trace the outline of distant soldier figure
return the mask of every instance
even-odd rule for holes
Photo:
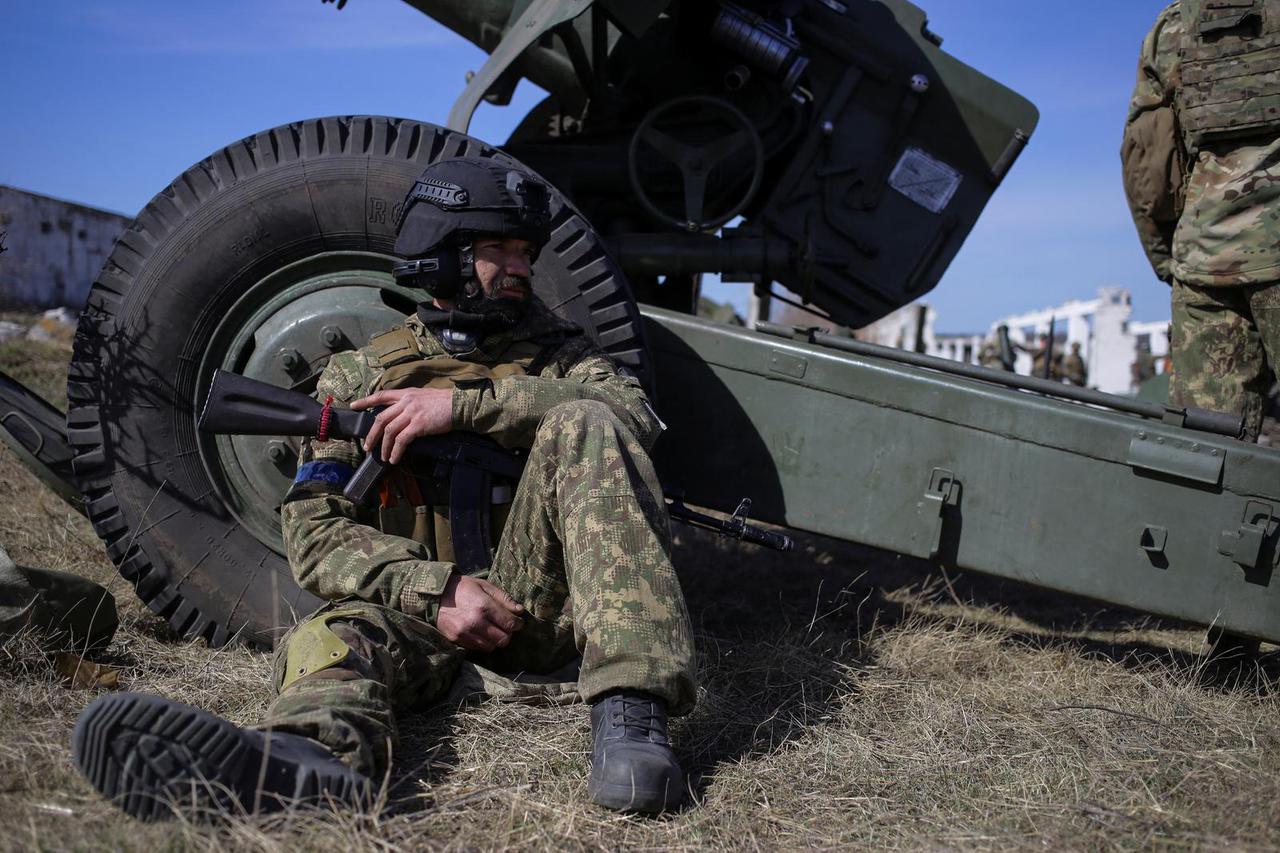
[[[983,344],[978,355],[978,361],[980,366],[996,370],[1003,370],[1004,366],[1001,356],[999,346],[996,341],[988,339]]]
[[[1134,362],[1131,363],[1131,380],[1135,389],[1156,375],[1156,362],[1150,351],[1149,344],[1142,342],[1137,347]]]
[[[1144,42],[1121,150],[1126,193],[1143,246],[1158,277],[1172,285],[1171,401],[1246,416],[1246,439],[1255,440],[1260,429],[1263,401],[1280,353],[1280,225],[1280,113],[1269,105],[1280,97],[1280,4],[1267,0],[1214,3],[1203,0],[1179,0],[1162,11]]]
[[[1078,387],[1085,387],[1087,383],[1087,365],[1080,353],[1081,347],[1080,342],[1072,342],[1070,354],[1065,359],[1063,365],[1063,374],[1067,382]]]
[[[1034,347],[1017,346],[1016,348],[1032,356],[1032,368],[1031,375],[1038,378],[1046,378],[1056,380],[1061,380],[1063,373],[1061,352],[1052,355],[1052,364],[1047,372],[1046,367],[1046,361],[1050,356],[1051,345],[1049,335],[1045,333],[1041,333],[1038,338],[1038,345]]]

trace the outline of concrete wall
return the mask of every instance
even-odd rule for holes
[[[981,351],[985,339],[983,335],[975,334],[936,333],[928,350],[928,354],[955,361],[978,365]]]
[[[0,185],[0,232],[5,232],[6,251],[0,255],[0,308],[48,308],[66,306],[77,310],[83,306],[91,286],[116,240],[131,221],[127,216]]]
[[[1137,357],[1136,343],[1128,328],[1129,319],[1132,311],[1130,293],[1126,290],[1115,288],[1102,288],[1099,292],[1099,305],[1094,322],[1094,339],[1092,343],[1093,357],[1088,361],[1090,370],[1089,384],[1102,390],[1113,393],[1130,393],[1135,390],[1132,380],[1132,365]]]

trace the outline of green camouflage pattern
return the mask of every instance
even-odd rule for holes
[[[451,356],[413,314],[405,322],[425,357],[439,356],[498,365],[513,341],[545,341],[554,349],[537,375],[467,383],[453,391],[453,428],[488,435],[506,447],[530,448],[541,419],[555,405],[582,399],[600,402],[608,407],[647,452],[663,429],[636,378],[619,373],[610,359],[584,335],[535,299],[525,320],[512,331],[487,337],[476,351],[466,356]],[[331,490],[303,485],[290,491],[281,510],[286,555],[299,586],[327,600],[355,597],[432,621],[439,596],[454,566],[434,559],[425,544],[378,530],[376,514],[359,510]],[[335,354],[319,378],[316,397],[342,407],[374,390],[384,370],[371,347]],[[364,452],[351,441],[304,442],[298,463],[320,459],[358,465]]]
[[[490,654],[465,653],[445,640],[432,624],[453,564],[435,560],[425,544],[376,529],[376,520],[324,484],[292,490],[281,510],[286,550],[299,585],[335,602],[317,615],[349,648],[341,663],[290,673],[288,663],[311,660],[317,630],[310,622],[287,637],[277,654],[275,684],[280,693],[261,725],[297,732],[325,743],[356,768],[376,775],[386,768],[395,739],[395,713],[436,701],[457,687],[459,672],[470,673],[468,688],[515,698],[571,699],[575,691],[544,676],[563,671],[581,656],[575,694],[588,701],[615,689],[641,690],[664,698],[673,714],[688,712],[695,702],[692,634],[684,600],[671,561],[671,541],[662,491],[647,451],[662,429],[636,379],[617,372],[611,361],[582,335],[559,336],[539,375],[482,381],[454,390],[454,425],[530,451],[487,578],[526,607],[524,625],[506,648]],[[344,406],[375,386],[382,368],[369,348],[334,356],[320,378],[317,395]],[[327,459],[357,464],[361,450],[349,441],[307,443],[300,460]],[[426,355],[445,352],[414,317],[406,323]],[[548,310],[537,304],[514,336],[549,327]],[[505,345],[490,338],[470,357],[500,361]]]
[[[380,779],[390,764],[398,735],[396,712],[429,705],[446,695],[463,659],[463,651],[445,640],[434,627],[423,620],[368,602],[350,601],[330,605],[291,632],[277,647],[273,668],[273,684],[278,694],[257,728],[283,730],[309,737],[327,746],[337,757],[371,778]],[[288,669],[289,658],[296,656],[295,644],[315,621],[321,621],[348,649],[340,663],[299,677]]]
[[[1163,10],[1143,43],[1136,84],[1131,99],[1121,152],[1126,191],[1134,220],[1148,258],[1159,277],[1204,287],[1260,284],[1280,280],[1280,141],[1273,130],[1236,142],[1218,142],[1204,145],[1193,158],[1187,155],[1179,122],[1179,91],[1183,83],[1182,52],[1187,43],[1183,12],[1178,2]]]
[[[1247,286],[1239,288],[1203,287],[1175,281],[1173,287],[1173,308],[1171,352],[1170,402],[1245,416],[1246,441],[1255,441],[1260,431],[1265,396],[1274,380],[1271,366],[1280,356],[1280,284]]]
[[[1177,109],[1186,149],[1194,154],[1207,142],[1263,133],[1276,134],[1280,126],[1280,41],[1276,37],[1280,28],[1280,3],[1272,0],[1181,0],[1180,12],[1184,25],[1184,43],[1180,52],[1181,84],[1177,90]]]
[[[547,672],[559,668],[580,651],[582,658],[578,689],[586,701],[620,688],[640,689],[665,699],[673,714],[690,711],[694,701],[692,634],[683,596],[671,562],[669,523],[658,477],[646,450],[607,405],[593,399],[555,405],[540,425],[488,578],[524,605],[529,615],[510,645],[484,658],[487,668],[497,671]]]

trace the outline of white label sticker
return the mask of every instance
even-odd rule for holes
[[[961,181],[961,174],[953,168],[917,148],[907,148],[888,179],[890,186],[916,203],[936,214],[945,209],[954,195]]]

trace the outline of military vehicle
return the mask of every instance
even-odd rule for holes
[[[294,471],[296,438],[202,434],[195,424],[215,369],[306,391],[331,353],[360,344],[411,311],[420,296],[397,288],[390,274],[396,209],[420,169],[439,158],[470,154],[522,161],[555,185],[553,238],[535,267],[535,288],[550,306],[586,327],[613,356],[648,382],[669,429],[656,452],[663,478],[693,505],[726,509],[750,495],[758,519],[1264,639],[1280,641],[1280,584],[1273,582],[1279,553],[1280,452],[1239,442],[1240,419],[1120,397],[865,344],[836,334],[767,324],[738,329],[694,316],[702,274],[749,282],[763,296],[781,284],[808,309],[844,326],[861,327],[932,289],[1036,128],[1038,112],[1026,99],[945,53],[921,10],[904,0],[408,0],[414,6],[490,53],[450,111],[448,126],[381,116],[329,117],[283,125],[237,141],[188,169],[144,208],[107,260],[81,317],[69,377],[65,439],[46,413],[11,405],[3,420],[10,441],[54,484],[66,467],[109,554],[143,599],[182,635],[265,644],[317,601],[296,587],[281,552],[277,507]],[[465,135],[477,103],[506,103],[521,78],[549,92],[499,147]]]

